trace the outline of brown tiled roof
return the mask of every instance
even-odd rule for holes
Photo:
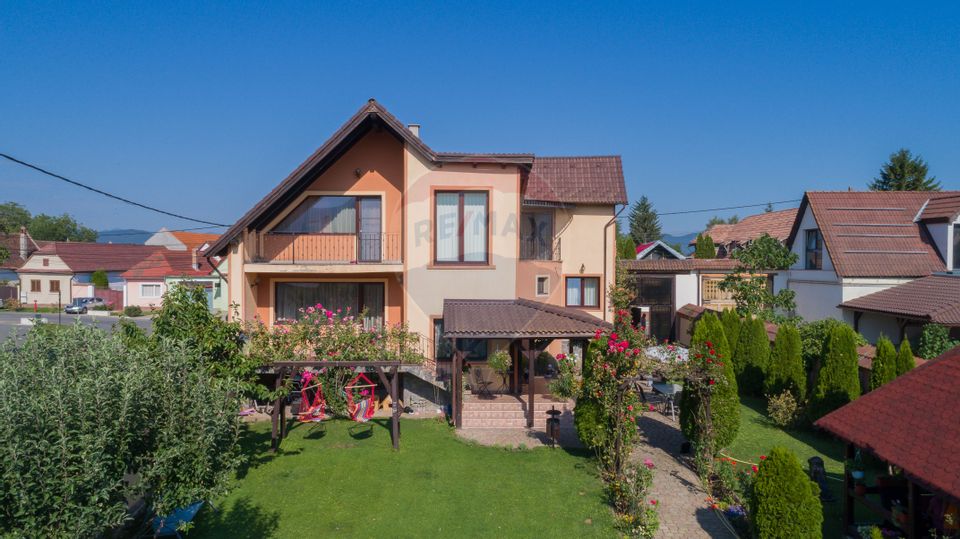
[[[783,242],[788,238],[797,215],[797,208],[788,209],[763,213],[746,217],[734,224],[716,224],[703,233],[708,234],[717,245],[743,244],[758,238],[765,233]],[[696,239],[690,241],[690,245],[695,245]]]
[[[177,277],[182,276],[195,277],[208,276],[213,270],[206,259],[198,254],[196,260],[200,265],[201,269],[197,270],[193,264],[194,258],[190,251],[174,251],[162,249],[143,259],[121,275],[126,280],[161,280],[165,277]]]
[[[60,258],[69,267],[72,272],[91,272],[99,270],[112,271],[126,271],[155,252],[162,247],[130,244],[114,244],[71,242],[50,242],[35,252],[33,256],[54,255]]]
[[[620,156],[592,156],[590,157],[536,157],[527,178],[523,195],[525,200],[561,203],[606,204],[625,204],[628,202]]]
[[[950,326],[960,326],[960,275],[937,274],[925,277],[841,303],[840,307],[854,310],[874,312],[927,321]]]
[[[896,192],[807,192],[800,206],[801,215],[806,206],[811,209],[837,275],[841,277],[887,277],[894,278],[921,277],[946,269],[923,225],[915,221],[920,209],[931,197],[931,192],[900,191]],[[798,218],[788,240],[788,246],[803,239],[800,234]]]
[[[645,273],[682,273],[696,270],[701,271],[711,271],[726,272],[733,271],[737,266],[737,261],[733,259],[700,259],[689,258],[680,260],[674,259],[644,259],[640,260],[626,259],[618,260],[618,264],[622,265],[628,272]]]
[[[926,488],[960,500],[960,422],[957,418],[956,408],[960,398],[960,347],[956,347],[936,359],[918,367],[818,420],[815,425],[872,453],[882,460],[902,469],[907,476]]]
[[[20,257],[20,232],[15,233],[0,233],[0,248],[5,248],[8,252],[9,256],[4,260],[0,260],[0,269],[9,270],[17,270],[27,261]],[[33,252],[39,249],[38,245],[29,234],[26,235],[28,256]]]
[[[591,337],[598,328],[610,329],[612,324],[575,309],[554,306],[524,299],[506,300],[468,300],[448,299],[444,301],[443,313],[444,333],[445,337],[486,338],[542,338],[551,337],[560,338]]]
[[[960,215],[960,193],[952,192],[934,196],[926,205],[920,215],[920,219],[924,221],[943,221],[954,222]]]
[[[170,234],[187,247],[187,251],[195,250],[206,244],[212,244],[219,238],[220,234],[203,233],[180,231],[171,231]]]
[[[681,307],[677,311],[678,315],[691,320],[696,320],[708,310],[705,307],[689,303]]]

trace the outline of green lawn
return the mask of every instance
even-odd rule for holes
[[[202,511],[192,537],[425,537],[614,537],[612,510],[607,506],[593,460],[585,453],[554,449],[512,450],[472,445],[457,439],[449,426],[433,420],[402,420],[401,451],[392,451],[387,420],[378,419],[366,426],[340,420],[323,423],[321,427],[294,425],[277,456],[269,453],[269,423],[252,424],[244,436],[244,446],[252,461],[238,473],[236,488],[223,500],[216,501],[217,511]]]

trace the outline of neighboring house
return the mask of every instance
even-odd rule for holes
[[[717,258],[728,258],[735,250],[760,237],[765,233],[782,242],[786,241],[789,236],[798,211],[796,207],[784,210],[772,211],[746,217],[736,223],[730,224],[716,224],[704,231],[703,235],[709,235],[717,248]],[[695,246],[696,240],[690,240],[689,246]]]
[[[636,260],[654,260],[667,259],[682,260],[688,258],[660,240],[655,241],[642,244],[636,247]]]
[[[107,272],[110,290],[115,294],[98,294],[102,296],[116,296],[116,302],[113,297],[105,298],[121,307],[124,281],[120,275],[158,250],[158,247],[127,244],[109,244],[66,242],[49,242],[33,253],[17,272],[20,283],[21,297],[24,302],[45,305],[69,304],[74,297],[91,297],[95,295],[91,279],[92,273],[101,269]]]
[[[0,260],[0,284],[5,283],[16,284],[20,282],[16,271],[24,264],[31,254],[39,249],[39,244],[32,239],[26,228],[22,227],[18,233],[0,233],[0,248],[5,249],[8,253],[6,259]]]
[[[242,217],[205,252],[228,258],[229,303],[236,303],[243,320],[258,318],[268,324],[297,317],[299,309],[316,304],[367,311],[366,324],[405,324],[433,344],[424,350],[430,361],[418,375],[431,382],[431,375],[451,367],[451,343],[444,328],[445,300],[528,300],[572,313],[580,325],[613,319],[606,292],[615,277],[615,214],[627,201],[620,157],[536,157],[531,154],[449,153],[434,151],[419,138],[419,126],[406,127],[374,100],[369,101],[311,156]],[[519,362],[515,339],[477,332],[477,338],[457,339],[469,362],[482,362],[496,349],[509,349]],[[405,374],[403,384],[408,391],[418,382]],[[563,340],[554,343],[556,351],[570,344]],[[543,336],[558,340],[560,332]]]
[[[221,299],[225,297],[225,291],[220,278],[214,271],[210,261],[204,258],[195,250],[188,252],[162,249],[156,251],[122,274],[123,280],[124,306],[137,306],[148,309],[159,308],[164,295],[172,284],[183,282],[204,288],[207,296],[208,309],[214,310],[217,305],[223,304],[223,311],[227,310]]]
[[[776,282],[777,289],[786,287],[796,292],[796,314],[809,321],[833,317],[845,320],[873,340],[881,330],[895,339],[900,333],[899,329],[873,316],[856,315],[856,309],[844,309],[843,305],[855,306],[852,300],[957,267],[958,215],[960,211],[960,192],[809,192],[805,194],[786,245],[798,256],[798,262]]]
[[[163,247],[169,250],[178,251],[187,251],[200,250],[201,252],[219,238],[218,234],[201,233],[181,231],[171,231],[164,228],[162,228],[145,241],[145,245]]]
[[[186,277],[179,275],[170,275],[165,277],[164,281],[166,290],[176,283],[189,283],[202,285],[207,293],[208,305],[212,312],[224,314],[229,313],[228,291],[226,281],[221,277],[228,274],[229,266],[227,258],[211,258],[206,264],[212,263],[216,265],[216,270],[204,276]]]

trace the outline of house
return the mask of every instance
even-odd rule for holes
[[[7,251],[7,258],[0,260],[0,284],[5,283],[20,283],[16,272],[24,264],[31,254],[39,249],[38,243],[34,241],[25,227],[21,227],[19,233],[0,233],[0,249]]]
[[[787,240],[798,212],[797,207],[783,210],[767,212],[746,217],[736,223],[728,224],[716,224],[704,231],[703,235],[709,235],[717,247],[717,258],[728,258],[737,249],[765,234],[767,234],[783,243]],[[689,241],[689,246],[695,246],[696,240]]]
[[[960,192],[808,192],[804,196],[786,244],[799,260],[776,284],[778,289],[786,287],[796,292],[796,314],[808,321],[830,318],[842,319],[859,329],[871,341],[882,331],[894,339],[903,332],[885,316],[872,314],[880,304],[872,301],[869,305],[853,300],[935,274],[950,271],[957,267],[958,215],[960,211]]]
[[[682,260],[688,258],[662,241],[657,239],[656,241],[641,244],[636,247],[636,260],[656,260],[665,259]]]
[[[162,228],[145,241],[145,245],[164,247],[169,250],[180,251],[189,251],[198,250],[202,251],[218,239],[219,234],[202,233],[186,231],[172,231],[165,228]]]
[[[17,272],[20,283],[21,297],[25,303],[44,305],[67,305],[73,298],[99,296],[118,307],[122,305],[123,280],[121,274],[157,251],[160,247],[126,244],[109,244],[66,242],[48,242],[32,254]],[[99,269],[107,272],[110,290],[94,290],[90,276]]]
[[[370,100],[294,171],[245,214],[204,253],[209,256],[224,256],[228,262],[228,303],[237,304],[239,316],[248,321],[256,317],[270,325],[299,316],[299,309],[318,303],[366,312],[365,324],[404,324],[424,337],[428,363],[418,372],[404,372],[402,383],[407,392],[416,389],[417,378],[432,384],[435,376],[452,368],[451,350],[458,345],[479,367],[495,349],[508,349],[519,363],[518,333],[501,332],[451,340],[445,328],[447,300],[480,300],[529,301],[570,313],[582,320],[585,315],[597,327],[613,317],[605,292],[615,277],[615,215],[627,201],[620,158],[615,156],[583,157],[538,157],[528,153],[497,154],[436,152],[419,137],[419,125],[405,126],[375,100]],[[554,351],[572,345],[553,331]],[[433,385],[422,396],[433,400]]]
[[[214,259],[208,260],[201,256],[197,250],[187,251],[159,249],[120,275],[124,279],[123,290],[123,306],[136,306],[147,309],[159,308],[164,294],[174,283],[187,283],[204,288],[207,296],[208,308],[226,313],[228,307],[225,300],[226,292],[222,280],[212,267],[211,262],[216,263]]]

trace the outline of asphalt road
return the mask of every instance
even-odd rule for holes
[[[41,317],[49,323],[66,325],[79,323],[95,326],[106,331],[111,331],[113,327],[118,321],[120,317],[108,316],[77,315],[62,313],[41,313]],[[0,340],[4,340],[11,335],[21,337],[27,333],[31,326],[21,324],[21,318],[33,317],[33,312],[15,312],[1,311],[0,316]],[[133,319],[138,326],[149,330],[151,326],[151,318],[142,317]]]

